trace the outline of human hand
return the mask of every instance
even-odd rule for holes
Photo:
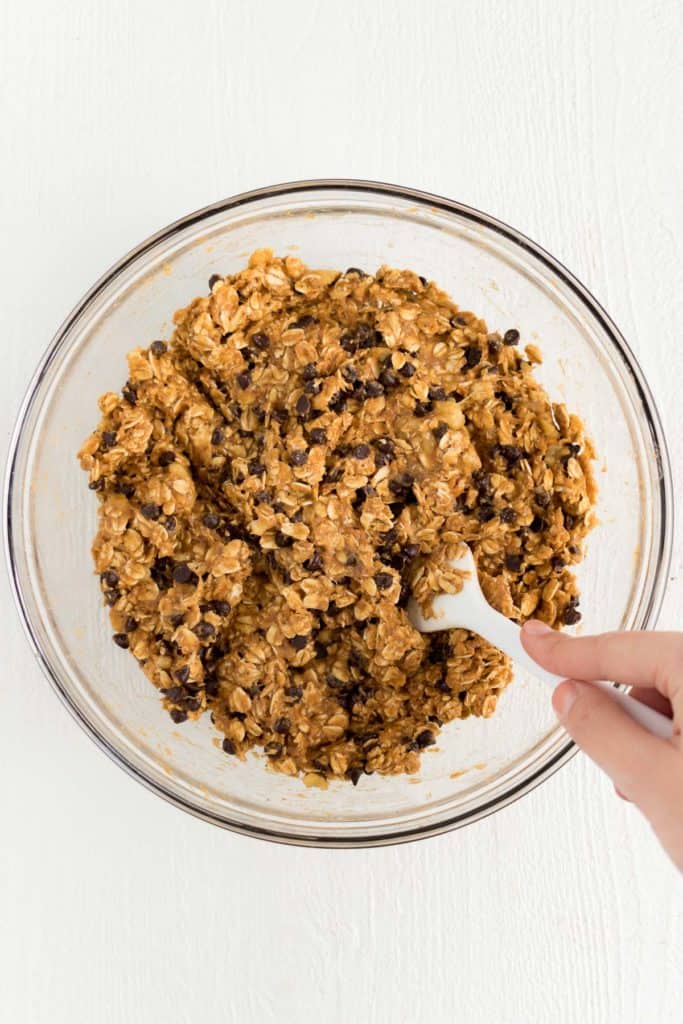
[[[522,629],[522,642],[529,655],[545,668],[568,679],[554,690],[552,701],[559,720],[579,746],[610,776],[619,794],[639,807],[676,865],[683,871],[683,740],[681,734],[683,719],[683,633],[625,632],[575,638],[555,631],[537,621],[530,621]],[[631,696],[674,718],[674,736],[670,741],[656,737],[635,722],[607,695],[589,684],[591,680],[606,680],[632,685]]]

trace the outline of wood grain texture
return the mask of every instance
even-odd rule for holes
[[[540,241],[591,287],[620,325],[646,371],[671,438],[680,436],[683,351],[681,75],[683,8],[678,0],[568,0],[551,8],[544,0],[344,3],[131,2],[7,0],[0,8],[2,360],[0,419],[5,440],[33,367],[59,321],[94,279],[129,247],[175,217],[225,195],[274,181],[315,176],[369,177],[413,185],[451,196],[498,215]],[[51,696],[21,634],[2,579],[3,679],[0,731],[3,838],[0,847],[0,1016],[13,1024],[326,1021],[534,1024],[667,1024],[680,1021],[683,990],[683,889],[641,820],[581,756],[518,805],[472,828],[418,845],[384,850],[333,853],[279,848],[231,836],[186,817],[135,785],[96,750]],[[662,625],[683,625],[683,546],[678,539]],[[678,495],[683,487],[683,449],[672,450]]]

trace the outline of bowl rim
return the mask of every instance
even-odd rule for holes
[[[17,462],[27,421],[37,397],[37,393],[54,360],[67,341],[70,330],[92,302],[121,272],[158,244],[209,217],[266,199],[309,192],[338,190],[399,198],[457,215],[495,232],[527,251],[552,272],[578,297],[607,335],[632,380],[644,409],[657,463],[659,488],[656,492],[661,518],[657,556],[657,573],[644,614],[644,629],[655,627],[667,586],[672,551],[674,506],[670,457],[658,408],[638,362],[621,332],[594,295],[558,260],[532,239],[503,221],[466,204],[417,189],[373,180],[329,178],[285,182],[242,192],[203,207],[176,220],[142,241],[106,270],[76,304],[55,333],[30,380],[19,409],[9,445],[3,493],[4,545],[10,585],[22,626],[42,670],[62,703],[88,736],[129,776],[169,803],[198,818],[238,834],[287,845],[339,849],[387,846],[441,834],[480,820],[513,803],[547,780],[579,750],[571,739],[547,762],[502,794],[469,811],[458,813],[439,823],[391,831],[385,835],[317,836],[239,823],[216,815],[190,802],[143,773],[100,734],[64,688],[34,632],[14,554],[12,503],[16,486]]]

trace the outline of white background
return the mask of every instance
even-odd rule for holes
[[[683,494],[681,427],[683,288],[681,265],[683,150],[681,139],[683,7],[679,0],[517,0],[356,2],[135,2],[131,0],[6,0],[0,7],[0,352],[0,419],[4,444],[30,373],[61,319],[94,279],[137,241],[186,212],[238,191],[287,179],[321,176],[367,177],[422,187],[480,207],[523,230],[564,261],[605,304],[635,349],[659,403],[672,446],[677,493]],[[105,758],[66,715],[31,658],[3,579],[0,720],[2,838],[0,842],[0,1018],[12,1024],[360,1022],[667,1024],[683,1016],[683,885],[639,817],[581,755],[534,794],[483,823],[426,843],[382,850],[326,852],[277,847],[230,835],[186,816],[144,791]],[[683,626],[682,543],[676,546],[662,626]]]

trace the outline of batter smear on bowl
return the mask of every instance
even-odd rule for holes
[[[484,592],[494,607],[519,623],[533,615],[557,627],[579,621],[577,586],[570,566],[580,561],[595,502],[594,451],[580,420],[549,398],[532,373],[541,356],[533,344],[520,351],[520,332],[490,333],[481,318],[459,309],[437,285],[408,270],[311,270],[295,257],[277,258],[262,248],[237,275],[210,278],[210,293],[176,313],[173,337],[128,354],[129,377],[121,393],[101,396],[102,421],[78,454],[101,505],[93,556],[118,643],[136,658],[177,724],[210,712],[227,754],[242,758],[251,747],[262,748],[273,768],[323,788],[330,779],[417,771],[421,751],[435,743],[441,726],[455,719],[491,715],[512,674],[509,660],[484,640],[462,629],[424,636],[411,626],[404,608],[410,593],[426,605],[437,592],[457,590],[461,581],[448,564],[463,539],[472,547]]]

